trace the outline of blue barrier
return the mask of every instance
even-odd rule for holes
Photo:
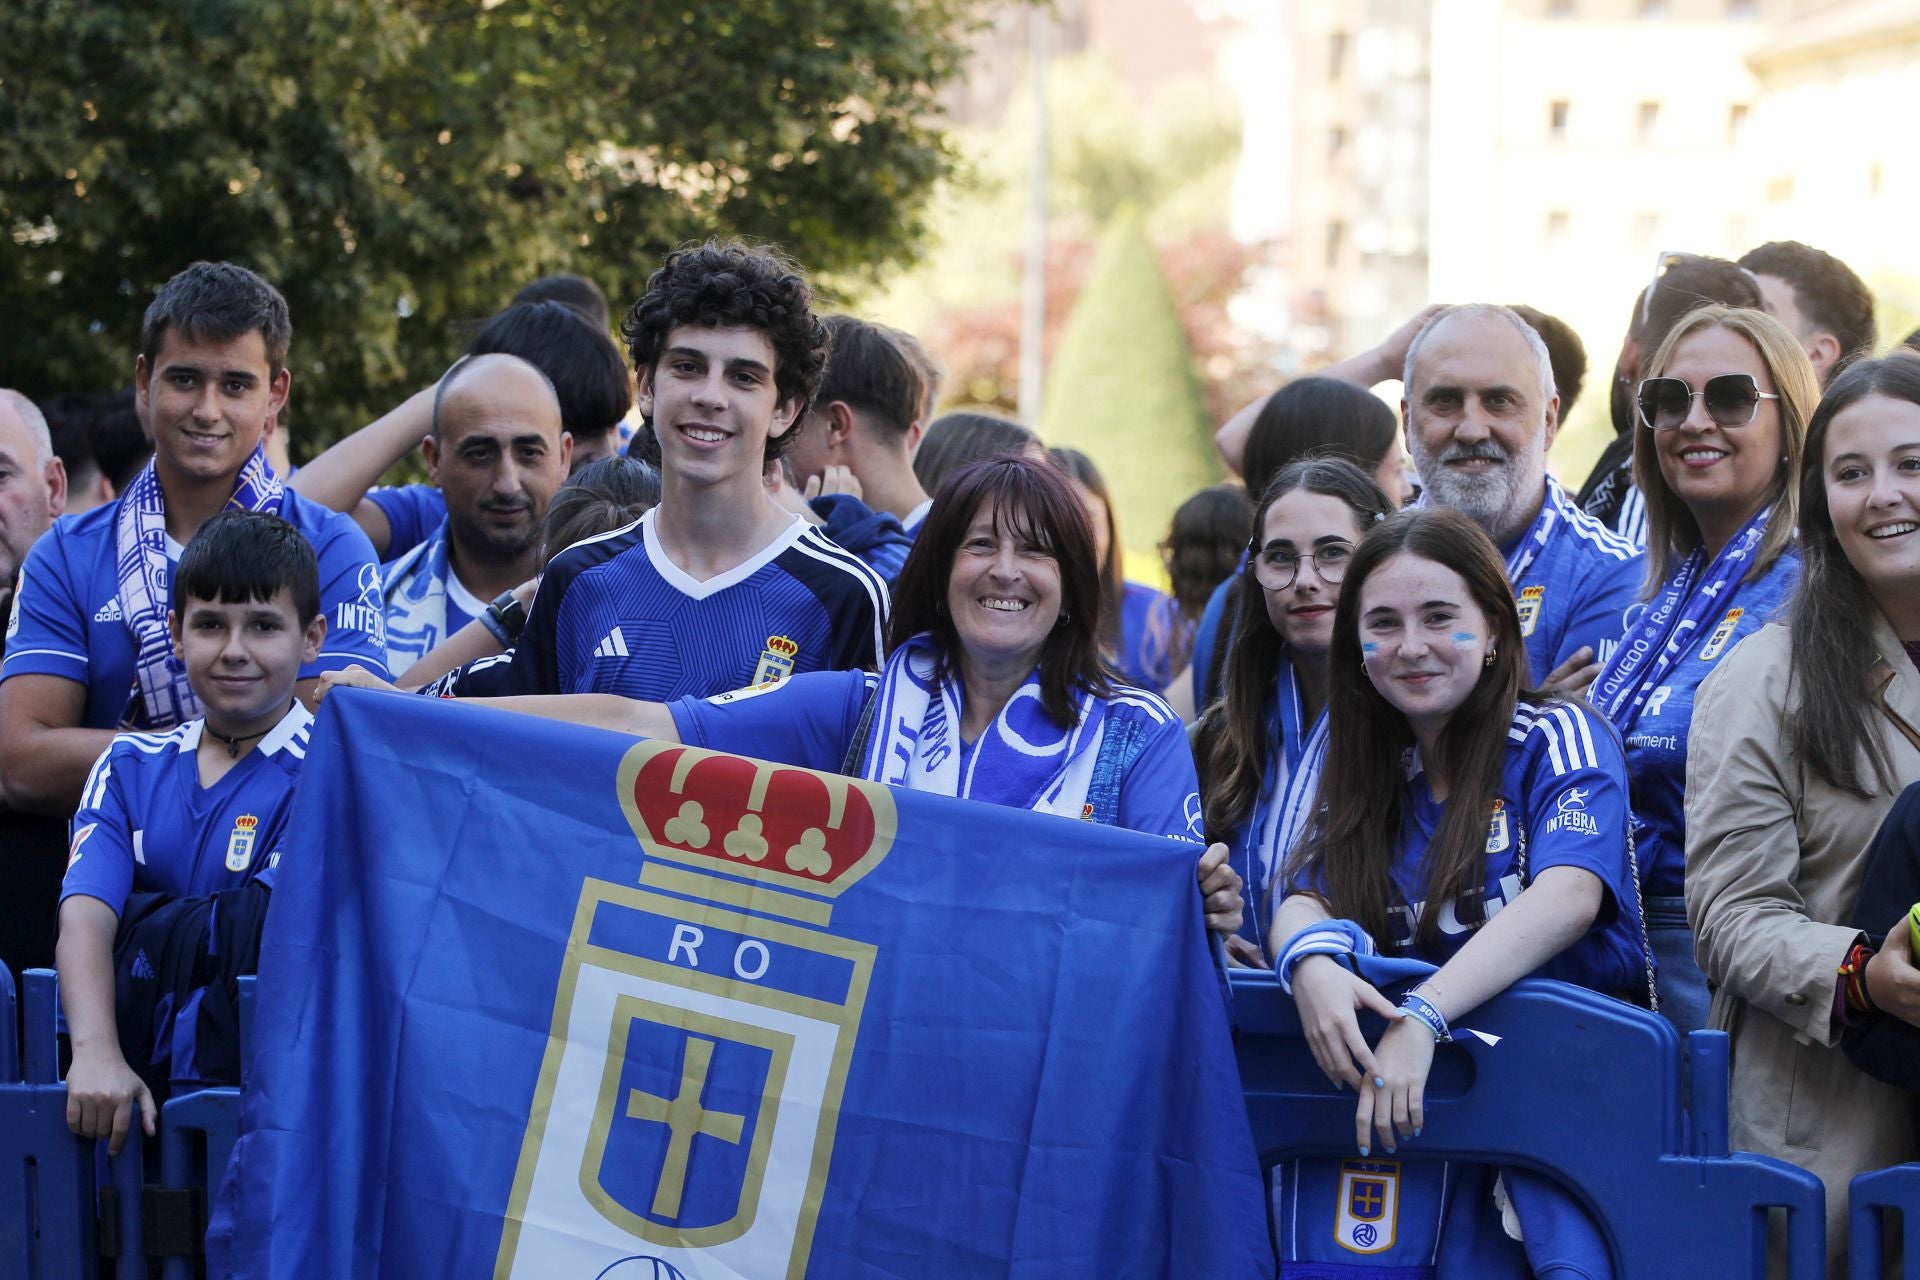
[[[0,963],[0,1083],[13,1083],[20,1080],[20,1065],[18,1047],[19,1020],[16,991],[11,971],[4,963]]]
[[[1466,1036],[1437,1054],[1428,1086],[1419,1156],[1522,1166],[1555,1178],[1583,1201],[1610,1243],[1620,1280],[1682,1275],[1761,1276],[1766,1266],[1766,1209],[1787,1211],[1786,1274],[1794,1280],[1818,1280],[1825,1275],[1824,1193],[1818,1177],[1779,1160],[1727,1150],[1727,1040],[1722,1032],[1695,1032],[1688,1046],[1691,1086],[1683,1107],[1679,1037],[1664,1018],[1565,983],[1525,979],[1462,1021],[1501,1039],[1492,1047]],[[1238,1055],[1247,1105],[1263,1167],[1300,1155],[1352,1155],[1355,1141],[1353,1094],[1336,1090],[1314,1064],[1291,1002],[1268,971],[1233,970],[1230,975],[1239,1030]],[[1384,1024],[1372,1016],[1362,1021],[1372,1041]]]
[[[1849,1190],[1849,1280],[1880,1280],[1884,1237],[1883,1214],[1897,1213],[1903,1221],[1904,1233],[1901,1274],[1920,1278],[1920,1164],[1909,1163],[1859,1175],[1852,1180]]]

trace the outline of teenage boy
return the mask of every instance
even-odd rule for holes
[[[60,905],[57,965],[73,1052],[68,1078],[68,1125],[81,1137],[106,1138],[117,1153],[136,1109],[150,1136],[157,1102],[172,1088],[234,1081],[238,1073],[234,1004],[238,976],[257,964],[260,929],[298,774],[306,752],[311,715],[294,693],[300,672],[320,651],[328,629],[320,605],[316,556],[300,531],[272,514],[230,510],[210,518],[182,554],[168,617],[171,645],[205,714],[165,732],[118,734],[92,768],[74,824]]]
[[[874,571],[767,496],[761,479],[766,465],[791,446],[824,367],[826,334],[811,310],[811,288],[795,266],[769,251],[712,242],[671,252],[622,325],[640,381],[639,407],[660,439],[663,497],[633,526],[577,545],[551,561],[519,636],[505,693],[607,692],[645,700],[708,696],[804,671],[873,668],[882,649],[886,587]]]
[[[291,330],[285,299],[259,275],[231,264],[199,262],[163,285],[146,313],[135,371],[136,405],[156,447],[154,458],[116,501],[56,526],[30,553],[14,603],[0,678],[0,783],[12,808],[67,815],[73,812],[88,772],[118,728],[167,729],[199,715],[199,704],[173,654],[167,628],[168,581],[182,548],[212,515],[229,508],[273,512],[295,526],[312,544],[319,564],[321,605],[329,620],[328,644],[299,673],[298,694],[311,705],[320,672],[357,663],[386,670],[380,575],[370,543],[349,518],[326,510],[285,489],[266,459],[263,434],[289,393],[290,377],[285,361]]]

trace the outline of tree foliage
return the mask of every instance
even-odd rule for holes
[[[1111,221],[1085,288],[1081,291],[1049,371],[1040,431],[1047,444],[1078,447],[1095,460],[1110,488],[1124,546],[1140,552],[1162,539],[1174,510],[1189,494],[1219,479],[1209,417],[1201,397],[1186,334],[1137,208],[1126,206]]]
[[[460,325],[492,313],[532,276],[566,269],[590,276],[618,303],[633,297],[666,247],[702,234],[741,234],[780,243],[817,274],[854,281],[910,257],[924,230],[924,201],[953,165],[934,97],[957,72],[984,0],[148,0],[13,0],[0,7],[0,298],[9,340],[0,346],[0,382],[37,394],[126,383],[143,309],[157,285],[196,257],[250,264],[282,288],[293,308],[296,440],[301,453],[373,416],[437,374],[460,345]]]

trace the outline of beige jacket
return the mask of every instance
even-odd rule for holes
[[[1796,758],[1783,740],[1790,648],[1788,629],[1772,624],[1742,642],[1702,685],[1692,722],[1686,792],[1686,901],[1699,961],[1715,988],[1708,1025],[1730,1032],[1732,1043],[1731,1139],[1734,1147],[1780,1157],[1814,1171],[1826,1182],[1830,1275],[1843,1276],[1847,1183],[1858,1172],[1915,1159],[1909,1095],[1856,1071],[1838,1048],[1832,1019],[1837,967],[1858,936],[1849,926],[1868,846],[1899,790],[1864,799],[1831,787]],[[1920,779],[1920,752],[1887,716],[1889,710],[1920,733],[1920,680],[1889,624],[1875,612],[1875,636],[1882,659],[1874,682],[1885,681],[1874,720],[1902,784]]]

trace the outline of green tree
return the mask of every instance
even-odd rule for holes
[[[1090,276],[1077,301],[1048,372],[1040,430],[1048,444],[1079,447],[1097,463],[1111,490],[1124,546],[1139,554],[1162,539],[1174,509],[1191,493],[1220,479],[1208,416],[1200,392],[1188,340],[1137,207],[1129,205],[1118,211],[1107,229]]]
[[[928,194],[955,162],[937,121],[936,94],[957,72],[983,0],[155,0],[146,4],[18,0],[0,6],[0,264],[1,382],[35,393],[112,386],[129,380],[142,310],[157,285],[194,258],[225,258],[256,267],[287,294],[294,314],[295,436],[302,454],[370,418],[437,374],[460,345],[459,324],[491,314],[533,275],[568,269],[594,278],[617,304],[634,297],[664,249],[687,237],[738,233],[782,244],[820,277],[856,282],[913,255]]]

